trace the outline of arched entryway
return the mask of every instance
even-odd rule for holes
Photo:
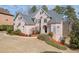
[[[45,33],[47,33],[47,26],[45,25],[43,26]]]

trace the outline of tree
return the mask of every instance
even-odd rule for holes
[[[42,8],[43,9],[47,12],[48,12],[48,7],[45,5],[43,5]]]
[[[65,9],[65,13],[64,13],[69,19],[70,20],[71,19],[75,21],[77,18],[76,13],[74,8],[70,6],[67,6]]]
[[[35,7],[34,5],[31,9],[32,13],[34,13],[37,9],[36,5]]]
[[[74,30],[71,31],[70,38],[71,38],[70,43],[70,47],[72,48],[76,48],[74,49],[79,48],[79,21],[77,21],[73,24],[72,29]]]
[[[55,11],[59,14],[63,14],[65,10],[65,7],[57,6],[53,9]]]
[[[77,18],[75,10],[72,6],[68,6],[64,7],[60,6],[56,6],[53,10],[55,11],[59,14],[64,14],[62,15],[67,16],[68,20],[74,20],[74,22]]]

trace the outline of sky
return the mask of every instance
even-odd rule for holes
[[[11,14],[16,15],[16,12],[23,12],[27,14],[27,13],[32,6],[33,5],[0,5],[1,8],[9,9],[8,10]],[[79,5],[72,5],[73,9],[74,7],[77,15],[78,18],[79,14],[78,16],[79,9]],[[47,5],[49,10],[53,9],[55,6],[56,5]],[[40,6],[41,5],[37,6],[39,9]],[[63,6],[64,6],[64,5],[63,4]]]

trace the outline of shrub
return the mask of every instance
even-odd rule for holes
[[[14,34],[16,35],[20,35],[21,32],[18,28],[15,32],[14,30]]]
[[[71,44],[70,47],[74,49],[78,48],[77,47],[77,45],[75,44]]]
[[[61,42],[63,45],[65,43],[65,39],[62,39]]]
[[[7,33],[11,33],[13,30],[13,26],[7,26],[7,31],[6,29]]]
[[[5,31],[7,27],[4,25],[0,25],[0,31]]]
[[[0,31],[7,31],[8,28],[12,28],[13,30],[13,25],[0,25]]]
[[[49,36],[45,34],[40,34],[36,37],[39,39],[44,41],[49,40]]]
[[[49,32],[48,34],[51,38],[53,36],[53,32]]]

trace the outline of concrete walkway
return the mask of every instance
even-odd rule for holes
[[[65,50],[61,50],[51,46],[47,44],[43,41],[39,40],[35,37],[29,37],[15,36],[8,35],[4,32],[0,32],[0,52],[9,52],[7,53],[11,52],[14,53],[14,52],[18,53],[16,52],[20,53],[18,52],[22,53],[20,52],[27,53],[25,52],[29,53],[33,53],[34,51],[34,53],[47,52],[76,52],[69,49]]]

